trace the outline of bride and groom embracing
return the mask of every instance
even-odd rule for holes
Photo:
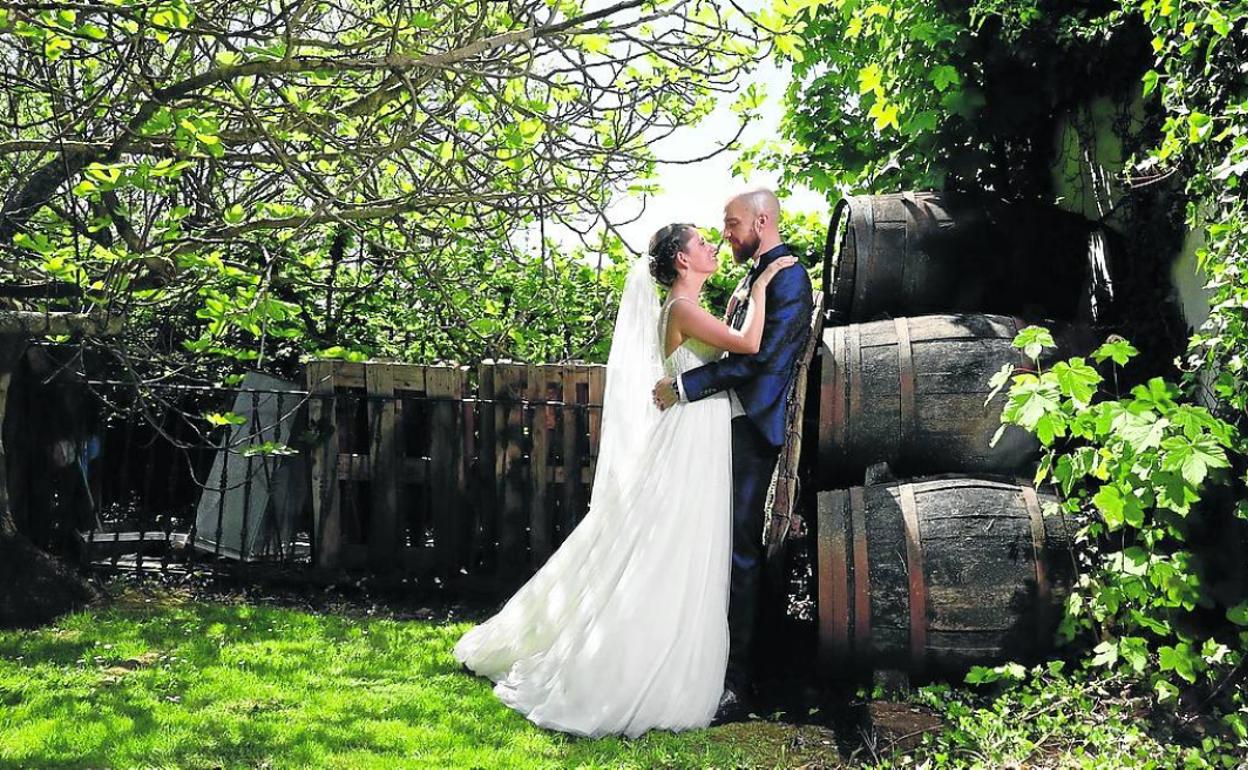
[[[667,225],[651,238],[648,259],[640,259],[630,268],[617,317],[608,363],[598,461],[587,515],[541,568],[491,619],[465,633],[454,649],[454,657],[474,673],[493,679],[496,696],[540,726],[592,738],[615,733],[635,737],[651,729],[684,730],[744,715],[750,679],[750,656],[763,556],[762,535],[766,493],[785,433],[785,408],[812,311],[811,279],[782,242],[778,229],[779,203],[772,191],[756,190],[733,197],[724,208],[724,236],[739,263],[752,263],[721,320],[702,309],[698,299],[705,281],[717,268],[716,250],[689,224]],[[661,306],[655,281],[668,288]]]

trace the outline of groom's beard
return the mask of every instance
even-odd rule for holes
[[[744,264],[754,259],[761,244],[761,239],[758,233],[753,233],[748,240],[742,242],[739,248],[734,248],[734,254],[737,264]]]

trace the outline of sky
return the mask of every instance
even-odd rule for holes
[[[756,171],[745,180],[732,175],[731,166],[738,153],[728,150],[713,158],[690,165],[660,165],[657,180],[662,192],[647,199],[644,213],[638,221],[621,228],[622,235],[634,250],[644,253],[651,234],[663,225],[676,221],[687,221],[702,227],[717,227],[721,225],[723,204],[733,192],[761,185],[777,189],[778,174]],[[713,113],[697,125],[683,128],[653,146],[657,158],[680,159],[697,157],[732,137],[738,123],[730,107],[736,95],[726,95]],[[742,82],[742,88],[751,81],[765,87],[767,98],[758,118],[747,127],[739,145],[745,147],[765,138],[778,135],[783,109],[782,101],[789,75],[787,68],[778,68],[769,59]],[[781,205],[796,211],[819,211],[829,208],[823,196],[803,187],[788,189],[789,196]],[[618,205],[621,212],[635,213],[640,207],[636,199],[623,199]]]
[[[770,186],[782,195],[782,206],[793,211],[826,211],[829,207],[823,196],[803,187],[778,190],[778,173],[754,171],[747,179],[732,176],[731,167],[739,152],[726,151],[711,159],[692,164],[660,164],[657,169],[660,194],[645,197],[645,212],[636,222],[620,227],[620,233],[635,253],[645,253],[651,234],[664,225],[677,221],[690,222],[700,227],[721,227],[723,206],[732,193],[756,186]],[[738,93],[722,95],[719,106],[706,118],[696,125],[681,128],[652,145],[656,157],[671,161],[705,156],[708,151],[731,139],[738,125],[738,118],[730,109]],[[758,117],[749,124],[738,145],[747,147],[762,139],[778,136],[783,109],[783,96],[789,81],[789,70],[768,59],[739,81],[739,89],[753,82],[764,88],[767,97]],[[614,220],[631,219],[641,208],[640,197],[622,197],[613,205]],[[738,0],[737,6],[749,13],[769,4],[771,0]],[[547,231],[549,235],[571,247],[577,243],[575,234]]]

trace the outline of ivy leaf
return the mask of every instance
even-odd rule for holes
[[[1194,111],[1188,115],[1187,121],[1189,129],[1189,134],[1188,139],[1192,144],[1203,142],[1211,134],[1213,127],[1213,119],[1208,115],[1198,111]]]
[[[1233,623],[1239,626],[1248,626],[1248,601],[1236,605],[1227,611],[1227,618]]]
[[[1147,97],[1156,89],[1159,82],[1160,76],[1158,72],[1154,70],[1149,70],[1143,77],[1143,96]]]
[[[1227,17],[1216,8],[1211,8],[1205,18],[1204,23],[1212,27],[1219,36],[1223,37],[1227,37],[1231,30],[1231,24]]]

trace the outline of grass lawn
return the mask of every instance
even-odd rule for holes
[[[759,721],[679,734],[653,733],[636,740],[579,740],[540,730],[496,701],[487,682],[460,672],[449,651],[469,624],[369,618],[306,612],[278,607],[126,594],[109,608],[68,615],[53,626],[34,631],[0,633],[0,767],[354,768],[719,767],[831,767],[839,765],[829,730]]]

